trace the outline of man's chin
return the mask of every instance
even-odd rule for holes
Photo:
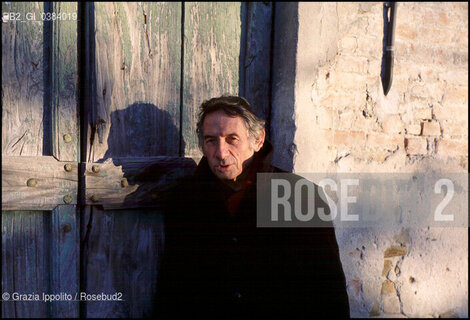
[[[237,175],[232,172],[221,172],[217,170],[215,173],[215,174],[218,178],[222,180],[233,181],[236,179]]]

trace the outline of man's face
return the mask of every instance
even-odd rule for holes
[[[244,121],[241,117],[233,117],[229,116],[222,111],[217,111],[206,115],[203,124],[203,153],[206,158],[213,173],[221,180],[235,180],[241,174],[243,170],[250,162],[255,152],[260,150],[264,142],[264,130],[259,141],[253,141],[253,149],[250,145],[250,138],[246,127]]]

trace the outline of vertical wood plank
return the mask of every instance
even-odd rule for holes
[[[236,2],[185,2],[184,33],[184,63],[183,96],[183,117],[182,130],[185,143],[184,155],[197,157],[201,155],[198,145],[196,131],[197,115],[199,106],[203,101],[216,96],[225,95],[238,95],[239,85],[239,70],[241,27],[241,4]]]
[[[181,20],[181,3],[106,2],[96,2],[95,7],[95,34],[96,102],[93,106],[91,124],[91,141],[92,147],[87,158],[89,162],[111,157],[171,155],[178,155],[179,149],[180,88],[181,48],[180,30]]]
[[[158,265],[163,245],[163,226],[161,214],[155,211],[134,210],[118,211],[104,211],[93,207],[89,225],[88,238],[86,244],[86,267],[87,281],[86,292],[90,294],[122,294],[122,301],[105,301],[87,302],[85,317],[110,318],[118,317],[129,318],[139,318],[148,316],[152,313],[155,300]]]
[[[2,155],[22,155],[33,156],[42,155],[43,149],[43,94],[44,90],[43,75],[44,62],[43,57],[43,23],[40,18],[44,8],[44,4],[40,2],[2,2],[2,13],[12,13],[14,18],[18,18],[22,20],[9,20],[2,24]],[[26,13],[34,14],[37,21],[26,21]]]
[[[181,36],[182,4],[165,2],[155,3],[129,2],[99,3],[94,4],[95,33],[94,50],[95,85],[94,102],[90,111],[90,138],[87,149],[86,162],[119,157],[179,156],[180,120],[181,56]],[[83,245],[82,262],[83,290],[90,294],[121,294],[122,301],[100,301],[84,303],[83,317],[140,317],[149,316],[153,309],[159,260],[163,239],[162,216],[157,212],[148,212],[141,210],[104,211],[92,206],[85,209],[81,229]]]
[[[247,30],[244,69],[244,91],[242,94],[250,103],[257,116],[267,121],[266,129],[269,129],[270,111],[270,94],[271,78],[270,74],[271,66],[271,45],[272,23],[272,2],[250,2],[246,4],[247,6]]]
[[[74,205],[58,205],[52,212],[51,247],[51,294],[58,295],[69,295],[73,300],[67,301],[68,297],[60,301],[55,301],[51,303],[51,316],[55,318],[79,317],[79,302],[75,300],[79,291],[79,261],[80,257],[79,228],[77,227],[76,208]]]
[[[52,50],[51,64],[52,72],[52,81],[51,85],[52,91],[52,123],[53,154],[59,161],[78,161],[79,143],[79,125],[77,99],[78,78],[77,51],[77,23],[78,15],[76,2],[53,2],[53,13],[62,17],[53,21]],[[70,141],[64,138],[65,134],[70,136]]]
[[[4,211],[2,214],[2,293],[8,292],[11,295],[15,292],[19,294],[37,294],[42,300],[42,294],[49,292],[49,281],[48,272],[49,264],[48,260],[49,254],[49,242],[47,238],[47,229],[49,224],[48,217],[49,213],[45,212],[28,212]],[[9,302],[2,298],[2,317],[17,317],[21,318],[38,317],[49,317],[49,312],[48,305],[41,301],[12,301],[10,297]]]
[[[54,156],[61,161],[78,161],[80,136],[77,99],[78,78],[77,49],[78,8],[76,2],[52,2],[52,12],[64,18],[52,20],[52,36],[51,61],[52,77],[51,81],[52,141],[52,151]],[[51,303],[51,317],[79,317],[79,302],[75,300],[75,296],[79,289],[79,260],[80,256],[79,229],[75,205],[59,205],[51,212],[51,262],[50,269],[51,279],[50,294],[72,295],[72,301],[55,301]]]

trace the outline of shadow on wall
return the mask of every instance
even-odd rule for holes
[[[88,317],[111,317],[136,318],[147,317],[153,313],[159,263],[164,244],[164,229],[162,212],[156,208],[146,208],[145,204],[140,206],[141,201],[148,201],[153,188],[162,186],[176,176],[174,173],[180,164],[178,159],[183,159],[189,168],[197,166],[192,159],[178,157],[180,140],[180,131],[169,112],[148,103],[135,103],[123,110],[114,111],[111,115],[111,124],[108,140],[108,149],[104,157],[97,162],[103,163],[110,158],[115,166],[122,166],[121,170],[129,182],[129,186],[138,185],[135,191],[126,196],[124,203],[130,203],[134,209],[116,210],[106,210],[94,209],[90,212],[84,255],[86,290],[91,293],[108,292],[121,292],[123,301],[86,302],[84,314]],[[155,161],[159,155],[164,161]]]
[[[194,160],[190,158],[179,157],[179,150],[184,150],[186,144],[182,138],[180,147],[180,129],[174,123],[174,117],[168,111],[160,109],[153,104],[137,102],[122,110],[114,111],[111,115],[111,126],[108,138],[108,149],[104,157],[99,162],[111,159],[115,166],[122,166],[123,177],[127,179],[129,185],[139,185],[135,191],[126,196],[124,203],[132,207],[152,206],[155,201],[152,196],[158,197],[158,193],[167,189],[176,182],[178,178],[191,173],[196,166]],[[155,157],[160,157],[157,161]]]
[[[108,149],[103,159],[119,157],[139,157],[162,156],[178,156],[179,152],[180,130],[174,123],[174,119],[167,110],[162,110],[153,104],[137,102],[130,105],[125,109],[112,112],[111,117],[111,126],[108,138]],[[184,140],[182,148],[184,151]]]

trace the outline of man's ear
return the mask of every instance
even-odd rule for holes
[[[262,129],[260,133],[259,137],[254,143],[254,151],[257,152],[261,149],[264,143],[265,139],[265,134],[266,134],[264,129]]]

